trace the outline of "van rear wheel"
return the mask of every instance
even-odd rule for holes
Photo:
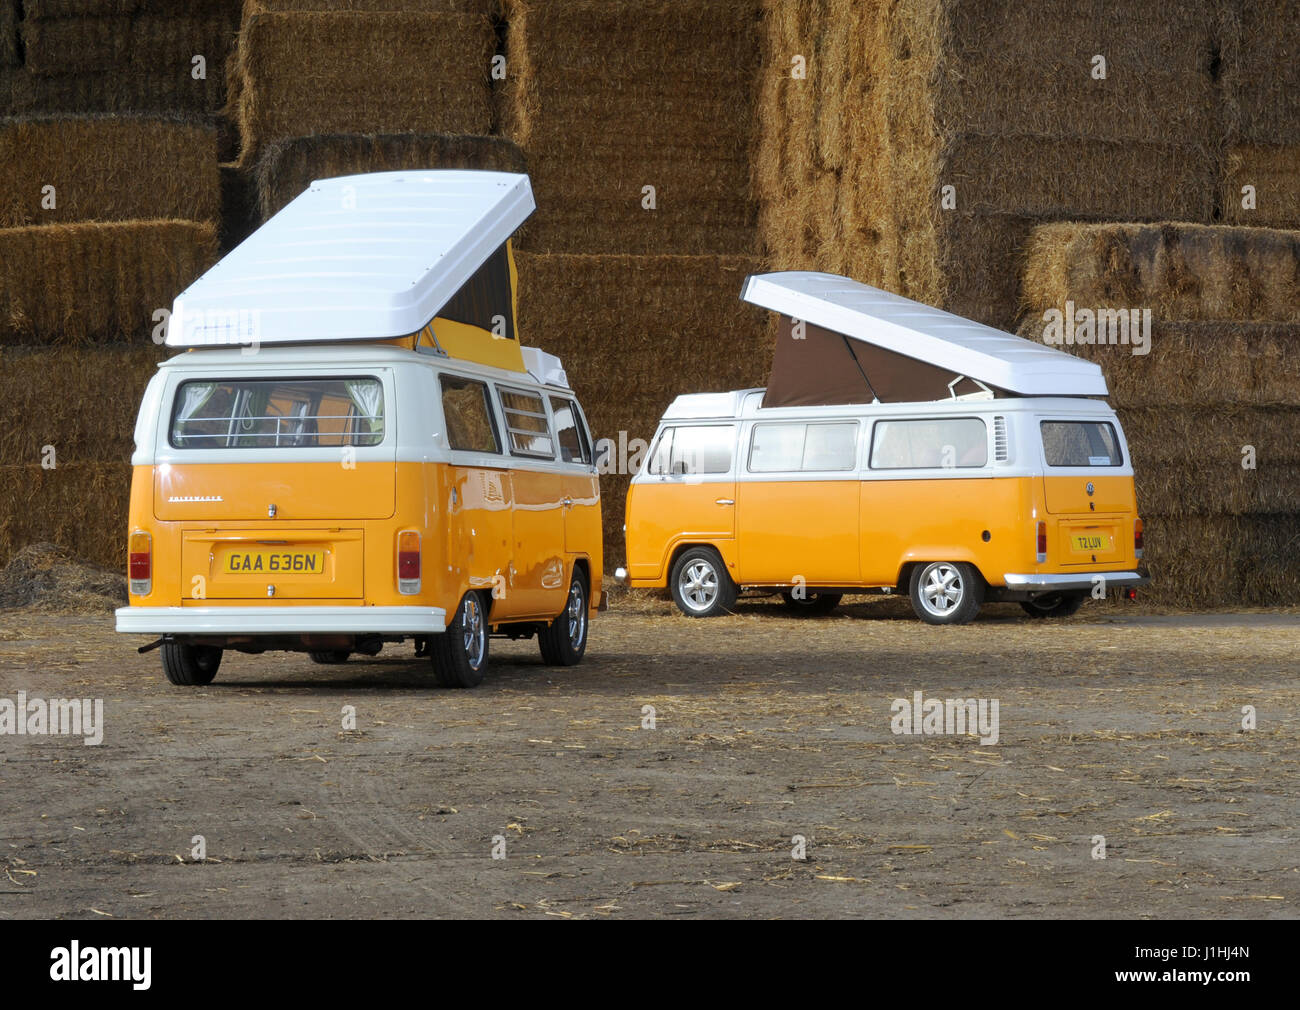
[[[913,568],[909,582],[909,595],[914,612],[926,623],[939,625],[968,623],[975,618],[983,602],[985,585],[978,571],[970,564],[944,561],[920,564]]]
[[[161,653],[163,669],[168,681],[176,686],[202,686],[210,684],[215,677],[221,662],[223,650],[217,647],[166,642],[161,647]]]
[[[336,665],[345,663],[350,658],[351,652],[347,650],[329,650],[327,651],[313,651],[309,652],[309,656],[314,663],[325,665]]]
[[[670,575],[670,587],[674,601],[683,613],[691,617],[713,617],[732,612],[738,595],[738,588],[729,575],[719,553],[712,547],[697,547],[685,551],[673,565]]]
[[[1034,618],[1064,618],[1074,615],[1082,606],[1088,594],[1084,592],[1061,592],[1045,594],[1028,601],[1021,601],[1020,605],[1026,614]]]
[[[784,591],[782,594],[786,608],[792,613],[805,616],[823,616],[829,614],[839,605],[843,594],[837,593],[829,593],[805,590],[802,598],[798,598],[790,591]]]
[[[457,609],[455,617],[442,634],[431,636],[429,650],[435,677],[441,686],[451,688],[473,688],[482,682],[488,659],[489,643],[486,607],[481,595],[471,591],[463,597]]]
[[[588,592],[586,578],[582,570],[575,568],[571,581],[565,608],[551,623],[540,630],[538,638],[542,659],[545,664],[555,666],[573,666],[579,663],[585,653],[588,628]]]

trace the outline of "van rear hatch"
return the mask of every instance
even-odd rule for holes
[[[1040,427],[1047,467],[1044,478],[1044,504],[1049,513],[1058,515],[1081,514],[1131,513],[1135,511],[1133,477],[1116,473],[1125,463],[1115,427],[1109,420],[1041,420]]]
[[[291,529],[280,533],[275,529],[245,530],[189,530],[182,535],[182,591],[186,601],[201,604],[203,600],[224,599],[361,599],[364,594],[364,532],[359,529]]]

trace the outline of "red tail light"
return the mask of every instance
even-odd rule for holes
[[[1144,526],[1143,522],[1140,518],[1135,520],[1134,529],[1134,542],[1135,556],[1142,559],[1144,551]]]
[[[1047,524],[1041,521],[1037,523],[1036,532],[1036,547],[1037,563],[1045,563],[1047,559]]]
[[[398,555],[397,566],[399,591],[404,594],[414,594],[420,592],[421,576],[420,534],[415,531],[404,531],[398,534]]]
[[[129,590],[132,595],[148,596],[151,590],[152,552],[151,535],[144,531],[134,531],[129,535],[128,554],[128,572]]]

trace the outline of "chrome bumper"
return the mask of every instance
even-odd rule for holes
[[[126,633],[163,634],[211,634],[360,633],[415,634],[440,633],[445,630],[445,611],[440,608],[393,606],[268,606],[193,607],[124,607],[116,610],[116,631]]]
[[[613,581],[618,585],[623,586],[627,584],[628,580],[628,573],[625,568],[619,567],[614,571]]]
[[[1117,572],[1091,572],[1052,574],[1005,574],[1003,578],[1006,589],[1025,592],[1051,592],[1073,590],[1092,590],[1100,577],[1105,588],[1138,586],[1149,583],[1149,575],[1136,571],[1121,571]]]

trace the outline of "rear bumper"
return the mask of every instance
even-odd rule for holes
[[[445,629],[445,611],[440,608],[388,606],[270,606],[175,607],[124,607],[116,610],[116,631],[126,633],[163,634],[256,634],[313,633],[318,634],[361,633],[412,634],[442,633]]]
[[[1021,592],[1053,592],[1079,590],[1091,590],[1101,580],[1105,588],[1138,586],[1149,583],[1149,576],[1142,571],[1095,572],[1073,573],[1006,574],[1002,577],[1007,590]]]

